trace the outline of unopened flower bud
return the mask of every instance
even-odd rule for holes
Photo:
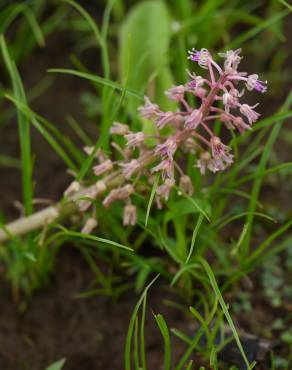
[[[185,123],[185,127],[189,129],[196,129],[201,122],[203,117],[202,113],[200,109],[195,109],[186,120]]]
[[[134,185],[128,184],[123,187],[118,188],[111,190],[109,194],[107,196],[103,201],[103,205],[106,207],[109,207],[114,201],[119,200],[125,200],[129,198],[134,192],[135,190],[133,186]]]
[[[98,148],[95,153],[95,156],[100,162],[104,162],[107,158],[106,154],[101,150],[103,149]],[[91,155],[94,149],[94,147],[92,146],[87,146],[83,147],[84,152],[88,155]]]
[[[189,176],[185,175],[184,175],[180,177],[180,181],[179,186],[184,192],[190,196],[193,194],[194,190],[192,182]]]
[[[138,110],[141,116],[148,119],[154,118],[160,111],[158,105],[151,103],[150,99],[149,98],[145,96],[144,98],[145,102],[144,105],[139,107]]]
[[[80,183],[77,181],[73,181],[65,191],[64,194],[64,196],[68,196],[73,194],[79,191],[80,189]]]
[[[97,194],[100,194],[104,192],[107,188],[107,187],[104,181],[100,180],[98,181],[97,181],[95,185],[96,187]]]
[[[97,194],[97,190],[96,187],[92,186],[87,191],[83,196],[85,198],[90,198],[88,199],[77,199],[76,201],[78,204],[79,210],[82,212],[84,212],[90,208],[92,204],[92,201],[96,198]]]
[[[171,136],[163,143],[158,145],[155,150],[155,154],[157,154],[164,158],[167,158],[172,159],[177,149],[177,145],[176,138],[175,136]]]
[[[139,170],[141,166],[138,160],[137,159],[133,159],[129,162],[125,163],[120,163],[119,165],[123,168],[122,172],[126,179],[128,179]]]
[[[184,98],[184,94],[185,88],[184,90],[184,85],[178,85],[180,86],[175,86],[164,92],[169,99],[173,100],[180,101]]]
[[[129,148],[133,148],[138,146],[145,141],[145,134],[142,132],[138,132],[136,133],[130,133],[126,135],[125,136],[125,137],[127,141],[127,145]]]
[[[110,133],[112,134],[119,135],[125,135],[129,133],[129,126],[125,124],[117,122],[114,122],[110,129]]]
[[[88,234],[89,234],[96,228],[98,224],[96,219],[92,217],[88,219],[87,220],[83,227],[81,231],[81,233]]]
[[[129,226],[129,225],[133,226],[136,224],[137,218],[137,211],[136,206],[132,205],[134,204],[129,203],[124,206],[123,221],[123,225],[125,226]]]
[[[206,172],[207,167],[209,169],[210,169],[211,161],[211,157],[209,152],[203,152],[202,154],[201,152],[200,158],[197,162],[196,165],[200,170],[200,171],[203,176]]]
[[[242,104],[240,107],[240,112],[246,117],[248,121],[250,125],[251,124],[257,120],[259,118],[260,114],[255,111],[254,110],[255,107],[258,106],[258,103],[253,106],[249,106],[248,104]]]
[[[173,165],[173,161],[170,159],[166,159],[162,161],[156,166],[151,169],[151,173],[162,171],[163,178],[167,177],[169,178],[173,178],[173,174],[174,170]]]
[[[172,188],[175,184],[175,180],[173,179],[166,179],[164,183],[157,188],[156,193],[156,194],[162,198],[166,201],[168,201],[170,192]]]
[[[176,116],[176,114],[172,112],[168,111],[169,112],[162,112],[158,114],[157,113],[157,117],[155,121],[157,128],[160,129],[164,128],[166,124],[170,123],[175,122],[177,121]]]
[[[96,176],[98,176],[104,173],[113,169],[113,165],[112,161],[108,159],[109,160],[106,160],[102,163],[93,167],[93,171]]]

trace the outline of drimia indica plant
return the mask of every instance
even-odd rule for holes
[[[168,200],[172,189],[177,188],[187,196],[192,196],[194,190],[191,178],[185,173],[184,160],[187,153],[195,153],[197,160],[193,165],[199,168],[202,175],[208,170],[212,172],[222,171],[232,164],[234,159],[231,149],[221,138],[214,133],[214,123],[219,120],[228,130],[238,130],[241,134],[250,128],[260,115],[254,110],[258,104],[251,106],[241,101],[246,89],[265,93],[267,82],[259,80],[257,74],[249,75],[238,70],[241,59],[241,49],[227,51],[218,55],[224,59],[224,66],[217,64],[208,49],[195,50],[191,49],[188,58],[207,71],[207,76],[200,76],[188,71],[189,80],[186,84],[172,87],[166,93],[168,98],[179,103],[180,110],[163,112],[159,106],[146,97],[144,105],[138,108],[141,117],[152,120],[156,130],[150,135],[140,132],[132,132],[127,124],[114,122],[110,130],[113,139],[112,147],[115,151],[111,157],[96,147],[86,147],[85,151],[90,155],[95,155],[98,162],[92,169],[98,180],[88,187],[75,179],[64,193],[67,200],[74,203],[81,212],[88,212],[89,216],[82,229],[82,233],[90,234],[97,225],[95,206],[96,199],[100,198],[104,207],[109,209],[116,201],[124,202],[123,225],[135,225],[137,218],[137,211],[132,197],[137,193],[145,197],[151,191],[159,210]],[[58,205],[8,225],[1,231],[0,240],[8,238],[10,234],[19,235],[53,221],[61,215],[64,202]],[[199,104],[194,108],[189,103],[188,94]],[[118,144],[122,141],[114,140],[119,136],[124,137],[124,144]],[[167,135],[162,133],[167,131]]]

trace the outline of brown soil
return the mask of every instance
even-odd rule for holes
[[[66,357],[65,370],[122,370],[124,366],[124,346],[130,319],[139,296],[130,290],[117,300],[98,295],[88,298],[77,298],[78,294],[88,291],[94,279],[89,267],[76,249],[66,246],[59,254],[49,287],[36,292],[30,301],[23,300],[17,303],[11,299],[9,284],[0,284],[0,370],[42,370],[55,361]],[[162,313],[169,327],[178,329],[190,336],[196,333],[197,327],[194,320],[178,309],[166,304],[166,300],[176,303],[185,303],[171,290],[160,280],[151,288],[147,302],[146,331],[146,348],[148,369],[163,370],[163,346],[162,339],[152,314]],[[251,361],[256,359],[258,363],[257,370],[268,370],[268,351],[274,344],[268,341],[264,344],[259,337],[248,335],[242,332],[241,339],[247,355]],[[221,360],[228,364],[237,364],[239,370],[245,370],[244,363],[235,343],[231,342],[221,354]],[[253,319],[247,316],[234,317],[237,328],[242,324],[247,329],[256,324],[257,320],[267,325],[267,321],[263,316],[263,308],[258,303]],[[172,335],[173,363],[177,364],[187,346],[183,342]],[[209,370],[208,364],[195,352],[192,357],[198,369],[201,364]],[[220,370],[229,368],[221,365]],[[273,322],[273,312],[269,316]],[[226,326],[226,331],[230,336],[230,331]],[[202,337],[201,344],[206,343]]]
[[[123,369],[123,353],[128,326],[132,312],[139,296],[131,292],[127,293],[116,302],[103,296],[96,296],[84,299],[77,299],[76,294],[87,291],[93,279],[92,273],[80,254],[70,247],[59,254],[55,271],[49,286],[36,293],[28,304],[24,302],[16,304],[12,300],[8,290],[1,283],[0,334],[0,369],[11,370],[39,370],[44,369],[51,363],[62,358],[67,358],[65,370],[102,370],[114,370]],[[174,295],[166,292],[161,285],[151,290],[148,303],[148,313],[146,329],[147,345],[147,356],[150,369],[163,369],[163,355],[162,340],[151,313],[163,313],[170,327],[178,327],[183,330],[190,331],[191,327],[181,313],[164,305],[161,297],[177,300]],[[175,353],[174,358],[179,358],[184,347],[181,341],[174,340]]]

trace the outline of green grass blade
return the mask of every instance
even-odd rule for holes
[[[10,157],[12,156],[2,155],[1,153],[0,158],[0,166],[9,167],[13,167],[19,169],[21,168],[21,163],[18,158]]]
[[[287,3],[285,0],[278,0],[285,6],[292,12],[292,5]]]
[[[147,207],[146,215],[145,220],[145,227],[147,227],[149,217],[151,208],[157,188],[159,180],[159,175],[155,176],[154,181],[151,192]]]
[[[197,235],[202,224],[204,215],[200,213],[198,217],[198,219],[192,235],[191,245],[190,248],[189,253],[185,262],[185,264],[189,264],[188,263],[193,253],[193,251]]]
[[[102,63],[105,77],[108,78],[110,73],[110,69],[109,58],[107,50],[107,46],[105,41],[94,20],[90,15],[81,5],[76,2],[72,0],[62,0],[65,2],[75,8],[82,16],[86,21],[93,32],[97,42],[101,49],[102,53]]]
[[[251,365],[250,365],[243,348],[240,340],[239,336],[235,327],[227,306],[223,298],[219,288],[216,281],[214,274],[210,266],[207,261],[203,258],[202,257],[198,257],[208,276],[210,281],[210,283],[219,302],[223,311],[227,321],[230,327],[238,347],[241,354],[243,358],[248,370],[251,369]]]
[[[211,225],[213,226],[217,229],[215,230],[220,230],[233,221],[241,218],[245,216],[249,216],[251,213],[247,211],[248,212],[242,212],[231,216],[226,218],[222,221],[221,220],[217,220],[216,225]],[[277,222],[275,219],[268,215],[260,212],[252,212],[252,216],[254,217],[255,216],[263,218],[275,223]]]
[[[191,270],[197,269],[197,268],[201,266],[197,263],[192,263],[194,264],[183,265],[183,267],[179,269],[173,278],[170,285],[173,286],[174,286],[180,277],[181,276],[185,273]]]
[[[121,85],[108,79],[99,76],[95,76],[95,75],[75,70],[67,69],[54,68],[52,69],[48,69],[49,74],[50,73],[57,73],[68,74],[83,78],[84,79],[88,80],[97,84],[101,84],[110,87],[119,91],[124,91],[125,89],[125,94],[128,95],[132,96],[142,101],[144,98],[143,94],[141,94],[131,89],[122,87]]]
[[[193,365],[193,361],[191,360],[188,365],[187,364],[186,370],[191,370]]]
[[[184,193],[183,194],[197,209],[210,223],[210,219],[206,211],[203,210],[199,205],[194,198],[190,197],[188,194]]]
[[[164,342],[164,370],[170,370],[171,368],[171,344],[169,330],[165,321],[164,317],[160,314],[154,316],[157,324],[159,328],[163,338]]]
[[[46,370],[61,370],[63,367],[66,361],[66,359],[60,359],[62,360],[58,360],[58,361],[53,363],[53,364],[46,368]]]
[[[138,314],[139,309],[143,301],[147,295],[147,293],[150,288],[158,278],[159,276],[158,274],[145,288],[133,311],[130,321],[126,339],[125,352],[125,370],[131,370],[131,347],[134,330],[135,321]]]
[[[45,128],[40,123],[35,117],[35,114],[31,111],[30,110],[27,105],[22,103],[18,100],[13,97],[6,95],[6,98],[15,104],[20,111],[30,113],[33,117],[31,120],[32,125],[36,127],[36,128],[40,133],[48,142],[58,155],[62,158],[66,165],[74,171],[77,171],[77,167],[67,154],[62,147]]]
[[[286,162],[288,163],[283,163],[279,165],[275,166],[264,171],[265,172],[261,175],[256,172],[252,174],[245,176],[238,180],[235,184],[235,186],[239,186],[243,184],[260,176],[265,176],[272,173],[278,172],[284,169],[292,167],[292,162]]]
[[[31,148],[30,137],[29,116],[25,114],[18,109],[17,111],[18,123],[19,138],[20,142],[21,160],[22,180],[22,194],[24,206],[26,214],[31,214],[33,210],[32,199],[33,195],[32,172],[32,167]],[[19,100],[26,105],[26,99],[23,86],[16,66],[10,57],[8,49],[3,34],[0,38],[0,44],[3,57],[6,66],[12,83],[14,93],[18,100]]]
[[[266,248],[270,246],[270,245],[274,240],[280,236],[286,231],[291,228],[292,224],[292,220],[289,220],[289,221],[279,228],[273,233],[262,243],[259,246],[250,256],[247,261],[247,265],[248,265],[256,261],[262,254],[266,249]]]
[[[59,234],[59,235],[63,234],[64,236],[77,237],[75,238],[87,239],[98,242],[102,243],[115,247],[123,249],[129,251],[133,252],[133,249],[124,245],[104,238],[98,237],[94,235],[82,233],[81,232],[69,231],[65,229],[66,230]]]
[[[8,26],[13,22],[15,18],[27,8],[27,4],[23,3],[19,3],[17,4],[12,4],[4,9],[1,10],[0,19],[0,34],[4,34]]]
[[[251,198],[248,209],[249,215],[248,213],[245,223],[249,226],[248,231],[243,245],[242,246],[241,250],[243,258],[247,257],[249,252],[254,214],[262,183],[262,181],[265,171],[273,146],[277,139],[281,129],[283,121],[277,121],[272,129],[269,137],[267,141],[260,160],[257,170],[258,178],[257,176],[255,180],[252,189],[251,194]],[[292,89],[284,104],[282,109],[283,111],[287,110],[290,106],[292,102]]]
[[[256,36],[257,34],[270,27],[274,24],[279,21],[287,15],[289,14],[289,10],[285,10],[281,12],[280,12],[269,18],[265,20],[264,20],[254,27],[243,33],[239,36],[232,42],[228,45],[229,50],[230,49],[236,48],[238,47],[248,40]]]
[[[134,366],[135,370],[139,370],[141,369],[139,365],[139,345],[138,341],[139,325],[139,319],[137,315],[135,322],[134,329],[134,350],[133,348],[134,354],[133,353],[134,361]]]
[[[93,145],[92,141],[85,131],[81,128],[80,124],[71,116],[67,116],[67,122],[68,122],[70,126],[79,138],[80,138],[84,145],[88,146],[92,146]]]
[[[147,370],[147,366],[145,348],[145,322],[146,312],[147,300],[147,296],[146,294],[143,300],[142,311],[141,319],[140,332],[140,350],[141,366],[143,370]]]
[[[36,18],[33,12],[28,7],[26,10],[25,8],[24,14],[27,19],[28,22],[34,35],[36,40],[41,48],[45,46],[45,41],[44,36]]]

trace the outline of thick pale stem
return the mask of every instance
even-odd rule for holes
[[[2,229],[0,229],[0,242],[6,241],[14,237],[23,235],[31,231],[39,229],[45,225],[56,221],[61,220],[78,211],[78,199],[84,197],[92,192],[96,186],[96,184],[89,187],[84,188],[70,197],[67,202],[61,202],[34,213],[32,215],[18,219],[8,224]],[[122,185],[125,180],[124,176],[122,176],[121,171],[116,171],[102,180],[106,186],[104,189],[97,187],[96,196],[98,199],[105,191],[114,187]],[[148,165],[156,159],[156,156],[151,151],[143,156],[140,160],[141,165]]]

